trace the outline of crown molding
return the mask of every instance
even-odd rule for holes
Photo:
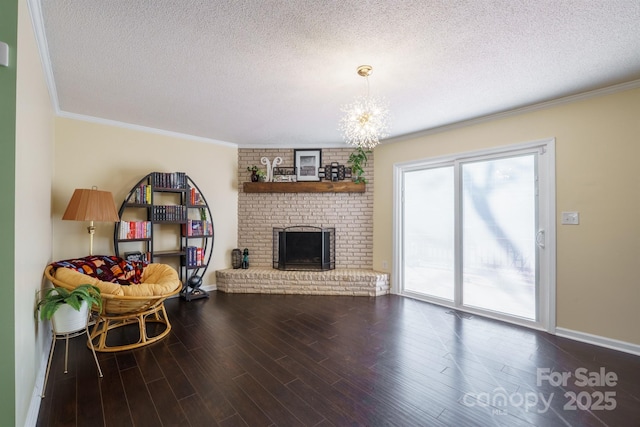
[[[298,149],[307,147],[314,148],[322,148],[326,149],[335,148],[354,148],[343,142],[334,143],[320,143],[314,142],[310,143],[308,142],[306,143],[290,143],[274,145],[261,143],[251,144],[253,143],[239,143],[237,148],[248,149]]]
[[[239,148],[237,144],[225,141],[191,135],[155,128],[138,125],[112,120],[62,111],[57,115],[62,118],[67,118],[82,121],[105,125],[154,134],[200,142],[208,143],[235,148]]]
[[[559,98],[504,111],[436,127],[387,139],[381,142],[381,144],[388,144],[422,137],[445,132],[469,126],[540,110],[597,97],[634,89],[640,88],[640,79],[627,82]]]
[[[56,115],[60,114],[59,102],[51,63],[47,40],[44,28],[44,23],[41,6],[39,0],[27,0],[27,3],[30,14],[35,37],[42,66],[46,85],[47,86],[52,106]]]
[[[640,79],[610,86],[535,104],[458,122],[386,139],[381,144],[389,144],[444,132],[491,121],[514,116],[597,97],[634,89],[640,88]],[[309,144],[283,144],[275,145],[268,144],[234,143],[158,129],[84,115],[60,111],[56,104],[57,114],[63,117],[103,124],[191,140],[245,149],[256,149],[299,148]],[[350,146],[343,142],[332,142],[330,143],[313,143],[309,145],[319,148],[349,148]],[[52,82],[54,92],[55,87]]]

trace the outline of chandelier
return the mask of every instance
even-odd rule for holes
[[[362,65],[357,68],[357,73],[366,79],[367,85],[367,91],[366,95],[356,98],[352,103],[342,106],[341,111],[345,114],[340,122],[340,130],[342,131],[345,142],[349,144],[369,151],[379,144],[380,140],[388,135],[387,131],[389,127],[389,113],[387,103],[382,99],[369,96],[369,82],[368,78],[372,72],[372,67],[368,65]]]

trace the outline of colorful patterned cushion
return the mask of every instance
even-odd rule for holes
[[[102,281],[96,278],[80,272],[73,268],[58,268],[53,274],[58,281],[65,283],[65,287],[74,288],[82,284],[90,284],[99,288],[102,295],[139,297],[160,296],[171,294],[176,292],[182,287],[182,283],[179,278],[177,271],[169,265],[154,263],[150,263],[144,270],[140,284],[129,286],[123,286],[117,283]],[[109,312],[114,313],[121,313],[126,312],[121,310],[131,309],[124,305],[112,304],[109,308]]]
[[[143,261],[127,261],[116,256],[94,255],[82,258],[65,260],[52,263],[51,265],[55,269],[62,267],[71,269],[98,279],[105,282],[117,283],[123,285],[137,284],[141,283],[142,274],[147,263]]]

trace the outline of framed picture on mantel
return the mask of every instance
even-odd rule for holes
[[[307,181],[320,181],[319,170],[322,164],[321,153],[321,149],[296,149],[294,152],[294,165],[296,172],[296,177],[298,182]]]

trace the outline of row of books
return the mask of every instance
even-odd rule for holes
[[[122,239],[145,239],[151,237],[151,221],[120,221],[119,238]]]
[[[188,246],[186,249],[186,259],[187,267],[196,267],[204,265],[204,249],[200,247]]]
[[[187,219],[187,207],[182,205],[159,205],[151,207],[151,216],[152,220],[157,221],[182,221]]]
[[[211,221],[201,220],[196,220],[188,219],[186,224],[183,224],[183,235],[192,236],[202,236],[206,235],[209,236],[213,235],[213,224]]]
[[[129,200],[130,203],[143,204],[151,204],[151,194],[152,188],[150,185],[142,184],[133,191]]]
[[[167,173],[157,172],[153,172],[152,177],[152,185],[157,188],[184,189],[188,188],[187,178],[186,173],[182,172],[173,172]]]
[[[194,188],[190,188],[190,205],[205,205],[205,201],[201,194]]]
[[[151,204],[152,196],[152,185],[142,184],[132,192],[128,202],[132,203],[141,204]],[[190,188],[190,192],[189,193],[190,197],[189,204],[194,206],[200,205],[205,206],[205,201],[199,191],[194,188]]]

